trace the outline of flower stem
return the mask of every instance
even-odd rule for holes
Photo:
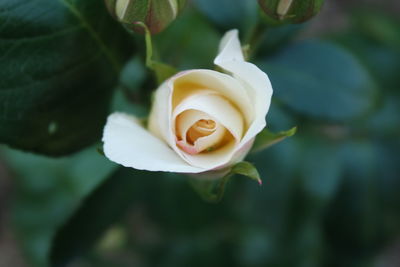
[[[258,19],[257,23],[252,28],[247,36],[245,44],[246,43],[250,48],[248,52],[248,58],[250,59],[256,54],[258,50],[262,40],[263,40],[268,29],[268,27],[266,23],[265,23],[260,19]]]

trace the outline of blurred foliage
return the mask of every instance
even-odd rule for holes
[[[16,197],[13,207],[12,220],[24,253],[33,266],[44,266],[47,261],[46,257],[49,251],[54,233],[60,227],[82,200],[83,197],[89,193],[117,167],[95,151],[97,150],[93,148],[89,148],[68,158],[52,159],[8,149],[3,149],[1,154],[9,165],[15,178],[16,192]]]
[[[245,160],[255,164],[263,181],[262,188],[250,180],[235,175],[230,181],[223,199],[219,204],[207,204],[191,189],[186,177],[167,173],[152,173],[117,167],[99,154],[93,147],[64,158],[53,159],[3,148],[0,154],[10,168],[16,188],[12,212],[15,233],[31,266],[48,266],[51,258],[52,266],[62,266],[71,261],[74,266],[122,267],[133,266],[296,266],[345,266],[354,267],[376,266],[376,258],[400,235],[400,159],[398,154],[400,147],[400,75],[400,37],[399,22],[383,11],[360,10],[351,15],[350,25],[345,30],[309,40],[299,38],[308,25],[273,28],[258,32],[258,45],[252,60],[268,73],[274,87],[274,98],[267,120],[269,129],[275,133],[299,126],[296,135],[264,151],[252,154]],[[240,27],[242,39],[252,40],[253,28],[257,27],[258,9],[248,1],[219,1],[195,0],[167,30],[154,37],[156,58],[180,68],[211,68],[220,38],[225,29]],[[126,111],[145,117],[154,77],[143,65],[144,52],[128,60],[113,91],[112,110]],[[132,36],[139,50],[143,52],[143,36]],[[86,117],[77,109],[71,116],[79,120]],[[57,48],[45,47],[48,52],[54,52]],[[97,124],[90,120],[84,120],[89,125]],[[99,129],[93,140],[102,134]],[[104,77],[96,71],[92,75]]]
[[[331,120],[347,120],[364,114],[371,109],[374,103],[375,89],[370,78],[366,72],[350,54],[330,44],[314,41],[308,41],[295,43],[285,48],[275,55],[266,59],[264,63],[260,63],[261,68],[267,72],[275,89],[275,94],[278,99],[296,111],[303,114]]]

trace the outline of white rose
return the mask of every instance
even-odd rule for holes
[[[237,30],[228,31],[221,41],[219,54],[213,62],[227,72],[227,74],[212,70],[198,69],[180,72],[163,83],[155,93],[155,98],[150,115],[148,129],[143,128],[135,117],[121,113],[114,113],[109,116],[104,130],[103,138],[105,155],[111,160],[124,166],[142,170],[184,173],[198,173],[225,168],[242,160],[251,148],[255,137],[266,126],[265,117],[269,109],[272,93],[272,89],[268,76],[255,65],[245,61],[239,40]]]

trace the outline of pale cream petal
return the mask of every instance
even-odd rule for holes
[[[181,137],[184,141],[186,144],[186,134],[191,127],[198,121],[202,119],[207,120],[213,120],[213,118],[208,115],[208,114],[198,110],[190,109],[192,110],[187,110],[179,114],[179,122],[176,118],[176,131],[177,129],[176,134]]]
[[[215,118],[216,122],[218,122],[222,125],[232,134],[234,138],[238,141],[242,138],[243,134],[244,124],[243,118],[239,111],[234,107],[230,103],[230,102],[218,95],[214,94],[207,93],[205,94],[197,94],[186,99],[182,103],[177,106],[173,112],[173,122],[178,115],[186,110],[192,109],[202,111],[206,113],[211,117]]]
[[[244,61],[240,55],[242,54],[237,30],[232,30],[225,35],[221,44],[219,54],[213,62],[228,72],[245,87],[253,104],[255,112],[255,119],[247,131],[239,147],[243,146],[247,143],[266,126],[265,117],[269,109],[273,90],[271,84],[267,75],[256,66],[254,64]]]
[[[202,137],[195,141],[194,145],[197,151],[203,151],[207,149],[213,149],[213,145],[214,146],[221,142],[225,135],[226,131],[226,130],[221,124],[217,123],[215,131],[212,134]]]
[[[186,153],[178,148],[174,150],[190,163],[190,165],[208,169],[213,169],[219,166],[225,165],[231,160],[237,145],[242,138],[244,127],[243,129],[244,122],[240,112],[237,111],[230,103],[230,102],[216,94],[208,93],[203,94],[197,94],[187,98],[179,105],[174,109],[173,116],[174,119],[181,113],[187,110],[191,110],[192,109],[202,111],[206,113],[213,118],[231,133],[234,139],[222,147],[210,152],[191,155],[193,153]]]
[[[223,61],[245,61],[241,46],[241,44],[238,37],[238,32],[237,28],[232,30],[228,31],[223,37],[220,42],[219,47],[219,53],[218,58],[222,60]]]
[[[172,88],[169,79],[159,87],[154,94],[152,106],[149,116],[148,123],[148,128],[151,133],[157,137],[168,142],[170,135],[166,134],[171,131],[170,126],[171,112],[171,108]]]
[[[181,152],[186,159],[191,165],[203,168],[212,169],[219,169],[231,165],[232,161],[231,161],[237,146],[235,142],[233,141],[216,150],[211,152],[196,154],[198,155],[191,155],[187,153]]]
[[[109,116],[103,133],[104,151],[105,155],[111,160],[126,167],[130,167],[141,170],[186,173],[198,173],[208,170],[206,169],[192,166],[187,163],[161,140],[154,136],[140,125],[135,117],[121,113],[114,113]]]
[[[230,101],[243,115],[247,126],[254,120],[254,110],[246,88],[239,82],[229,75],[211,70],[204,70],[199,69],[195,70],[187,71],[175,77],[173,82],[174,90],[172,107],[174,108],[186,98],[202,92],[205,90],[215,92],[220,94]]]
[[[187,142],[187,134],[190,128],[197,122],[201,120],[211,120],[215,122],[215,118],[211,117],[207,114],[201,111],[197,110],[190,109],[183,112],[179,115],[176,121],[177,127],[177,136],[180,136],[182,140],[178,141],[178,145],[186,152],[190,154],[197,154],[220,143],[224,137],[226,131],[224,127],[219,123],[217,121],[213,129],[208,129],[210,133],[206,136],[198,138],[192,145]]]

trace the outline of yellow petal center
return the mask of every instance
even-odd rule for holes
[[[187,140],[189,144],[194,145],[194,144],[197,140],[198,139],[202,137],[208,136],[213,133],[214,133],[216,128],[216,124],[214,120],[208,120],[202,119],[198,121],[188,130],[187,135]]]

